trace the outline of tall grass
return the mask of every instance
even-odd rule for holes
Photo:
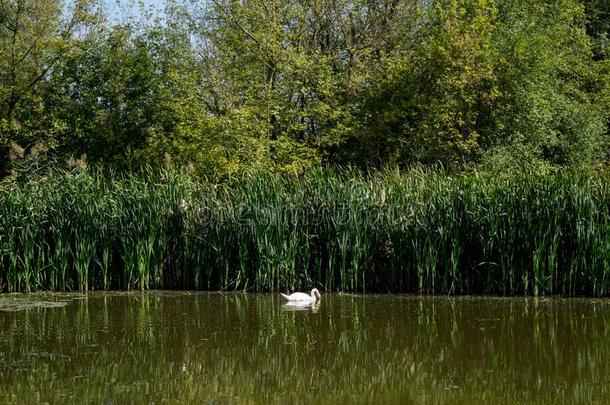
[[[297,178],[259,172],[221,184],[206,182],[183,173],[168,171],[135,176],[86,170],[34,178],[21,182],[9,181],[0,185],[0,287],[6,291],[170,288],[275,291],[318,286],[330,290],[464,294],[543,295],[550,294],[602,296],[610,294],[610,179],[601,174],[571,172],[548,175],[524,174],[504,177],[473,173],[457,176],[422,170],[380,172],[367,176],[354,172],[315,171]]]

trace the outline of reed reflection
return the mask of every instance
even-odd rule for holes
[[[605,300],[520,299],[389,296],[325,295],[323,302],[307,307],[286,306],[280,296],[263,294],[147,293],[87,294],[84,299],[69,299],[61,295],[41,296],[41,301],[69,302],[64,307],[28,307],[18,311],[0,313],[0,402],[125,402],[129,403],[227,401],[234,403],[298,403],[346,401],[352,403],[476,403],[487,402],[583,403],[610,401],[607,379],[610,371],[610,303]]]

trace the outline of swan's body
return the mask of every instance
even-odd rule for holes
[[[288,295],[284,294],[281,294],[284,298],[291,302],[295,301],[296,302],[316,302],[316,300],[321,299],[321,295],[318,290],[315,288],[313,288],[310,295],[305,293],[299,292]]]

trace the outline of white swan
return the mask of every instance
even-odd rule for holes
[[[321,299],[321,295],[319,291],[315,288],[311,290],[311,295],[304,293],[299,292],[291,294],[292,295],[281,294],[283,297],[289,301],[295,301],[310,302],[315,303],[317,299]]]

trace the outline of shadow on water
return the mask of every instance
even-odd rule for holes
[[[458,298],[366,295],[325,295],[321,303],[307,307],[287,306],[279,295],[170,292],[91,293],[76,300],[60,294],[34,296],[29,302],[64,302],[63,306],[29,305],[18,311],[0,312],[0,402],[27,403],[151,403],[186,403],[259,404],[277,403],[444,403],[609,403],[610,392],[610,300],[518,299],[463,297]]]

